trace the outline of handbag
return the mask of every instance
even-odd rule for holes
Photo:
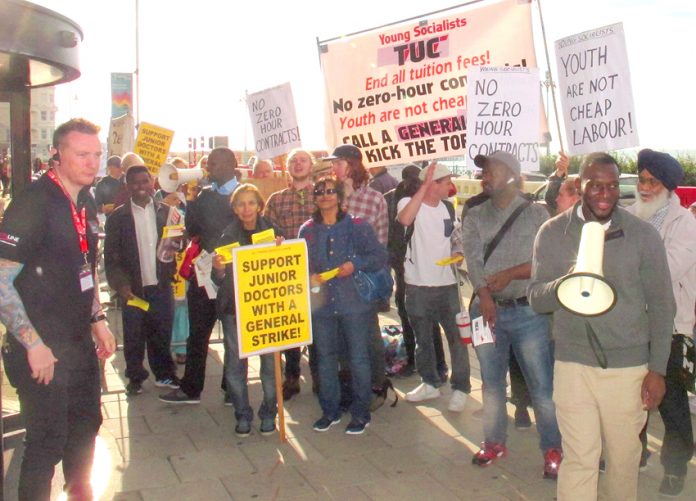
[[[373,303],[382,300],[388,300],[391,296],[393,290],[394,282],[389,268],[383,267],[377,271],[369,272],[358,270],[353,272],[353,281],[356,289],[362,300],[368,303]]]
[[[354,285],[358,294],[365,303],[372,303],[389,300],[393,291],[394,283],[389,266],[384,266],[378,270],[369,272],[358,270],[354,271],[352,275]],[[350,243],[350,255],[354,255],[352,225],[355,224],[351,220]]]
[[[185,251],[185,253],[179,271],[179,275],[186,280],[190,280],[194,275],[194,259],[199,255],[202,250],[199,237],[193,237]]]

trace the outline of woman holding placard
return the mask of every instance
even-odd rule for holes
[[[225,346],[225,377],[227,397],[234,407],[237,424],[234,431],[238,437],[250,436],[253,411],[249,403],[247,383],[248,359],[239,359],[239,351],[235,312],[235,300],[232,262],[228,253],[221,250],[230,247],[236,243],[240,246],[252,244],[252,235],[270,229],[274,230],[276,237],[282,239],[279,232],[268,220],[261,216],[265,201],[256,187],[250,184],[242,184],[232,194],[230,204],[232,210],[237,217],[225,229],[221,235],[213,262],[213,279],[219,286],[217,297],[217,311],[222,324]],[[261,355],[260,374],[263,391],[263,401],[258,412],[261,423],[259,430],[262,435],[272,434],[276,429],[275,419],[277,411],[273,354]]]

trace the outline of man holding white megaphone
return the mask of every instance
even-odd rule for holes
[[[553,335],[555,342],[554,394],[557,417],[563,440],[564,459],[558,478],[558,500],[593,500],[597,498],[598,465],[602,452],[606,458],[608,499],[636,500],[641,446],[638,435],[647,417],[646,409],[657,408],[665,393],[664,376],[669,355],[675,307],[666,255],[660,236],[651,225],[617,207],[619,196],[619,168],[612,156],[596,153],[584,158],[578,182],[583,197],[573,208],[551,219],[542,226],[536,238],[532,263],[532,279],[528,291],[529,303],[538,313],[553,313]],[[604,231],[596,232],[598,223]]]

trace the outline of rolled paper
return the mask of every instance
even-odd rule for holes
[[[320,278],[325,282],[330,280],[334,278],[338,275],[339,269],[340,268],[336,268],[329,270],[319,274]]]
[[[271,228],[260,232],[256,233],[251,236],[252,240],[252,244],[256,244],[274,242],[275,240],[275,231]]]
[[[223,264],[227,264],[231,263],[233,259],[232,256],[232,249],[240,246],[239,242],[234,242],[234,243],[218,247],[214,250],[216,254],[222,256],[223,260]]]
[[[148,302],[138,297],[135,296],[133,297],[127,301],[127,305],[130,306],[136,307],[146,312],[148,311],[150,306]]]
[[[459,255],[455,256],[453,256],[436,261],[436,265],[441,266],[447,266],[453,264],[459,263],[463,260],[463,256]]]

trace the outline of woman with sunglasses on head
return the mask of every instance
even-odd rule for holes
[[[352,275],[356,270],[376,271],[387,264],[386,248],[380,244],[371,226],[363,220],[352,217],[341,209],[344,198],[344,184],[330,176],[318,179],[314,189],[314,201],[316,208],[311,219],[300,228],[299,237],[307,240],[312,291],[312,319],[314,342],[318,352],[319,390],[319,399],[323,414],[314,424],[313,429],[322,433],[341,421],[338,355],[345,348],[351,372],[353,397],[350,409],[352,418],[346,429],[346,434],[361,434],[370,423],[371,371],[369,348],[369,329],[372,306],[361,299],[354,285]],[[338,268],[338,273],[335,278],[324,280],[319,274]]]

